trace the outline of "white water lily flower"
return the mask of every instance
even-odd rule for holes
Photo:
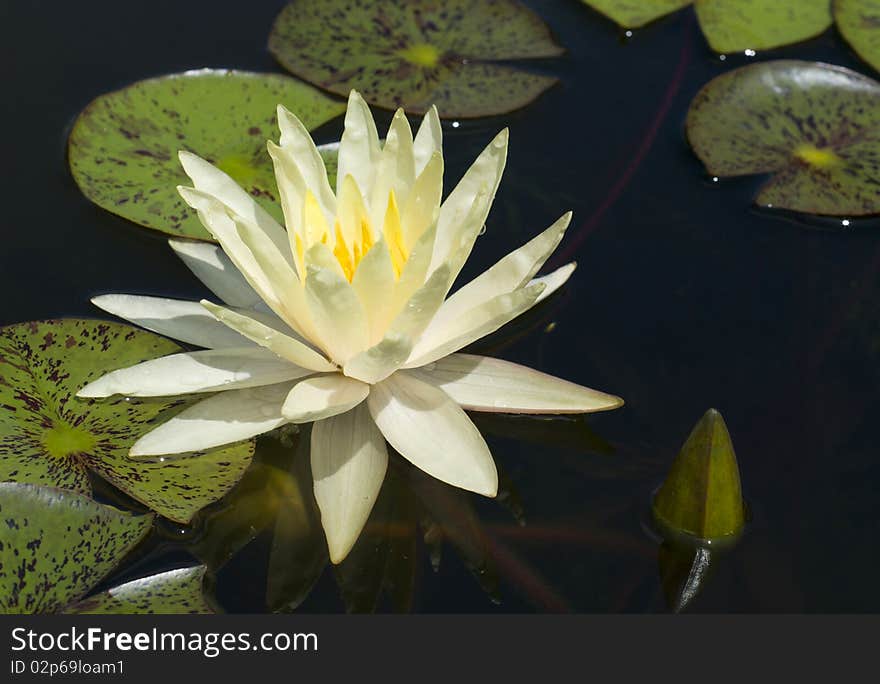
[[[216,392],[143,436],[131,449],[131,456],[151,456],[201,450],[252,437],[288,423],[315,422],[311,435],[311,458],[315,493],[333,562],[341,562],[357,539],[378,495],[387,467],[386,441],[414,465],[446,483],[488,496],[497,494],[497,470],[485,441],[464,410],[516,413],[582,413],[618,408],[622,400],[506,361],[457,352],[518,316],[564,284],[575,268],[572,263],[540,278],[533,277],[561,241],[570,213],[446,298],[485,222],[506,162],[508,131],[497,134],[441,205],[443,167],[440,121],[434,107],[426,115],[414,139],[404,112],[396,112],[383,146],[366,103],[352,91],[339,150],[337,189],[331,190],[322,159],[304,125],[279,105],[280,144],[267,144],[274,164],[286,230],[227,175],[194,154],[180,152],[180,159],[194,186],[178,190],[220,245],[171,240],[172,247],[223,303],[189,302],[128,295],[105,295],[94,300],[99,307],[148,329],[206,349],[175,354],[109,373],[81,390],[78,397],[161,396]]]

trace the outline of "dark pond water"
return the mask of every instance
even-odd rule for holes
[[[681,129],[689,100],[708,79],[746,61],[787,57],[824,60],[869,73],[834,33],[770,54],[720,60],[708,50],[688,9],[626,37],[612,24],[574,0],[528,2],[545,18],[569,54],[536,65],[562,81],[537,102],[514,115],[446,126],[447,184],[458,177],[498,128],[511,126],[511,157],[492,213],[467,270],[474,274],[572,208],[576,216],[558,260],[576,258],[580,266],[564,293],[481,345],[482,349],[625,397],[624,409],[575,421],[543,422],[498,417],[479,421],[505,479],[505,500],[491,502],[426,482],[399,463],[384,493],[383,507],[344,573],[325,570],[298,610],[332,612],[346,609],[337,578],[343,575],[350,607],[372,607],[380,580],[387,586],[378,610],[477,612],[515,611],[650,612],[669,609],[660,577],[676,564],[647,529],[649,499],[694,423],[710,406],[722,411],[734,440],[751,514],[748,531],[736,549],[716,558],[689,611],[879,611],[880,467],[875,424],[880,404],[880,222],[804,220],[751,207],[759,179],[712,182],[688,148]],[[158,236],[103,211],[82,198],[66,169],[65,142],[73,118],[95,96],[144,77],[204,66],[280,71],[264,47],[268,30],[283,1],[32,2],[4,3],[1,10],[4,153],[0,324],[62,316],[98,316],[87,300],[99,292],[125,292],[196,298],[204,291]],[[186,530],[164,523],[114,579],[125,579],[191,562],[197,554],[190,541],[215,544],[223,529],[233,542],[249,538],[223,527],[230,520],[248,521],[248,506],[241,502],[207,528]],[[229,611],[263,612],[273,534],[271,524],[216,572],[217,599]],[[296,471],[296,451],[272,437],[261,440],[261,459]],[[298,569],[322,560],[312,555],[273,559],[277,582],[297,582]],[[447,530],[441,549],[414,532],[416,520],[437,535],[431,519]],[[319,143],[339,138],[341,119],[317,131]]]

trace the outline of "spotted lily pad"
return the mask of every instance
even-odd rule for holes
[[[495,61],[557,56],[564,50],[555,43],[542,19],[514,0],[298,0],[287,5],[275,21],[269,40],[269,49],[286,69],[318,86],[344,96],[352,89],[358,89],[370,103],[390,109],[402,107],[417,114],[436,104],[442,117],[465,118],[505,113],[528,104],[556,82],[556,78],[527,72]]]
[[[833,5],[834,17],[839,31],[861,58],[875,69],[880,71],[880,0],[834,0]]]
[[[238,481],[253,456],[253,440],[220,449],[157,462],[128,459],[129,446],[148,429],[186,407],[190,401],[141,400],[118,397],[107,399],[81,399],[74,396],[83,385],[107,372],[182,350],[175,344],[156,335],[123,324],[92,320],[69,319],[23,323],[0,328],[0,480],[46,485],[91,494],[88,471],[93,471],[132,497],[171,520],[186,522],[201,508],[218,499]]]
[[[271,213],[280,219],[273,168],[265,147],[267,140],[278,138],[274,112],[279,103],[296,113],[307,127],[314,128],[344,112],[344,104],[299,81],[282,75],[206,69],[148,79],[94,99],[77,118],[69,139],[69,163],[75,181],[86,196],[101,207],[144,226],[179,236],[211,240],[194,212],[180,199],[175,186],[188,183],[177,158],[178,150],[189,150],[218,165],[251,193]]]
[[[691,103],[686,125],[688,140],[712,176],[734,176],[752,174],[774,174],[755,198],[759,205],[822,215],[853,216],[880,213],[880,83],[845,68],[810,62],[782,60],[746,66],[719,76],[704,87]]]
[[[134,515],[100,504],[74,492],[13,482],[0,482],[0,519],[4,525],[0,543],[0,614],[27,614],[56,612],[85,594],[116,566],[119,560],[146,535],[152,523],[152,515]]]
[[[206,567],[202,565],[193,567],[177,569],[130,581],[85,599],[67,608],[64,612],[79,614],[210,614],[216,612],[206,598],[203,588]]]
[[[581,0],[587,5],[608,17],[624,28],[639,28],[661,17],[671,13],[691,4],[694,0]]]

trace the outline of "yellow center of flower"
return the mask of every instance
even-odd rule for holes
[[[816,147],[810,144],[800,144],[795,150],[794,154],[797,158],[811,166],[822,169],[831,168],[840,164],[842,160],[833,150]]]
[[[398,51],[398,55],[409,63],[419,66],[429,68],[437,67],[441,55],[439,50],[433,45],[425,43],[411,45]]]

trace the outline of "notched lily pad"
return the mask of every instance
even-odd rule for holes
[[[390,109],[400,107],[417,114],[436,104],[442,117],[465,118],[505,113],[528,104],[556,82],[555,78],[519,70],[495,61],[558,56],[563,52],[539,17],[514,0],[448,0],[441,3],[430,0],[300,0],[288,4],[275,20],[269,40],[269,48],[281,64],[292,73],[334,93],[344,95],[357,88],[370,103]]]
[[[724,74],[705,85],[690,105],[686,127],[691,145],[712,176],[774,174],[761,189],[755,201],[758,205],[821,215],[848,216],[870,215],[880,212],[880,83],[850,70],[826,64],[791,60],[780,60],[746,66]]]
[[[207,599],[203,587],[206,567],[202,565],[193,567],[176,569],[127,582],[85,599],[67,608],[64,612],[76,614],[212,614],[216,612]]]
[[[691,4],[693,0],[581,0],[587,5],[606,16],[624,28],[638,28]]]
[[[100,504],[74,492],[13,482],[0,482],[0,519],[3,523],[3,534],[0,540],[0,614],[28,614],[56,612],[85,594],[115,567],[121,558],[146,535],[152,524],[153,515],[134,515]]]
[[[107,210],[144,226],[174,235],[208,240],[212,239],[193,212],[182,200],[175,189],[178,184],[189,184],[176,156],[179,150],[189,150],[220,166],[254,196],[271,213],[280,219],[272,164],[265,147],[267,139],[278,139],[274,112],[279,103],[296,113],[307,127],[314,128],[342,113],[345,105],[306,84],[283,75],[205,69],[147,79],[94,99],[77,118],[69,139],[69,163],[75,181],[87,198]]]
[[[182,350],[175,344],[159,336],[123,324],[92,320],[69,319],[23,323],[0,328],[0,480],[46,485],[90,495],[89,469],[161,515],[179,522],[188,522],[198,510],[223,496],[239,479],[251,460],[254,447],[253,440],[216,450],[155,462],[128,459],[128,450],[137,438],[193,401],[141,400],[118,397],[94,400],[76,398],[75,393],[83,386],[106,372]]]
[[[861,58],[875,69],[880,71],[880,0],[834,0],[833,5],[834,18],[841,34]]]

